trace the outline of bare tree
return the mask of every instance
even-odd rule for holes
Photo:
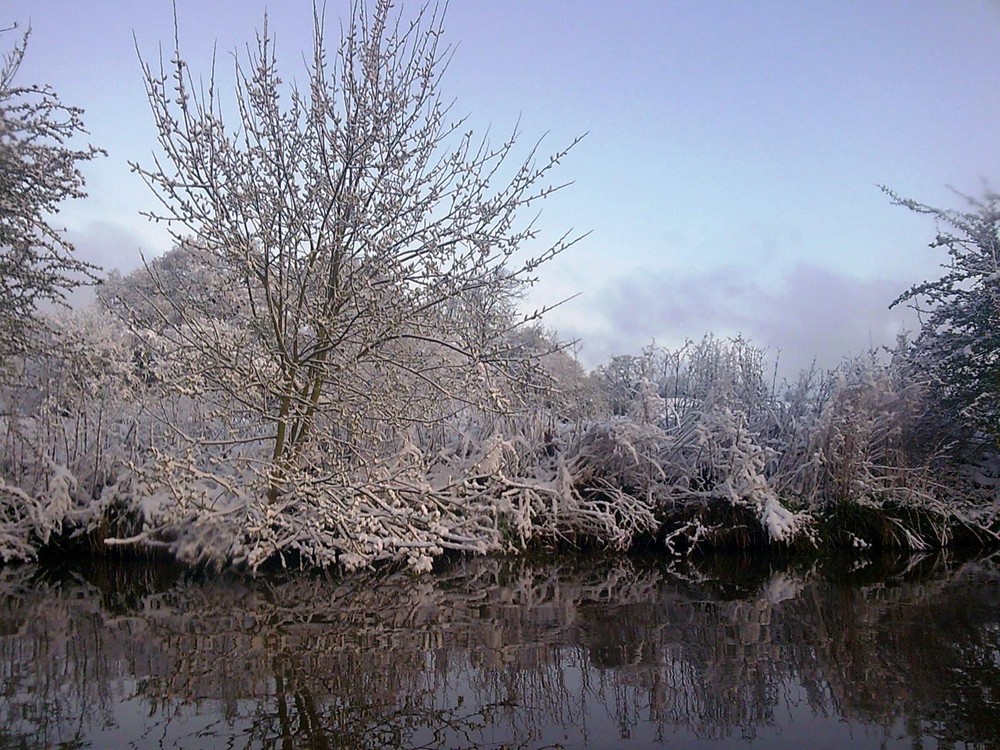
[[[43,324],[38,314],[39,303],[61,302],[68,290],[94,279],[95,268],[73,256],[73,247],[62,231],[50,223],[63,200],[84,197],[84,180],[78,165],[105,152],[92,146],[73,148],[68,143],[84,132],[81,109],[62,104],[53,89],[46,85],[18,85],[15,79],[24,56],[30,34],[30,28],[3,58],[0,68],[0,360],[29,351]],[[14,31],[12,26],[1,33]]]
[[[199,290],[167,294],[168,281],[150,264],[166,346],[161,356],[178,364],[164,369],[182,391],[217,404],[212,416],[227,422],[226,439],[237,445],[257,441],[269,447],[263,459],[272,501],[290,488],[292,474],[327,472],[335,455],[358,465],[378,454],[377,443],[414,425],[435,423],[468,406],[506,410],[493,381],[512,369],[496,366],[504,354],[495,341],[512,320],[490,317],[529,282],[536,267],[573,243],[567,235],[530,254],[538,230],[523,211],[561,186],[548,184],[549,174],[569,149],[536,161],[537,143],[523,161],[516,156],[518,131],[498,145],[474,136],[441,97],[439,84],[452,54],[442,43],[443,11],[424,5],[412,19],[379,0],[371,7],[355,1],[333,56],[327,54],[322,15],[314,10],[314,43],[305,87],[281,80],[266,22],[255,47],[236,59],[234,109],[227,110],[213,70],[206,83],[197,83],[178,50],[169,63],[142,64],[162,154],[149,166],[132,165],[157,195],[162,208],[151,217],[167,221],[177,241],[194,251],[228,295],[239,290],[226,315],[218,315],[218,299]]]

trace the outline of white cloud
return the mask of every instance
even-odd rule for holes
[[[889,304],[915,280],[865,279],[809,264],[798,264],[777,279],[764,279],[749,268],[731,267],[677,273],[660,270],[615,280],[587,295],[586,314],[593,322],[578,328],[567,315],[559,332],[565,337],[583,337],[581,356],[589,367],[600,363],[613,354],[637,353],[653,339],[664,346],[679,346],[687,338],[697,339],[709,332],[724,336],[742,334],[756,344],[780,355],[782,372],[789,376],[815,361],[821,367],[834,367],[843,357],[858,354],[873,346],[892,345],[898,332],[918,327],[913,312],[900,308],[889,309]],[[603,324],[595,327],[592,318],[599,318]],[[610,333],[593,335],[595,328]]]
[[[106,272],[116,268],[124,274],[141,265],[140,249],[148,253],[144,247],[143,240],[137,235],[120,225],[99,221],[90,222],[82,229],[69,230],[67,237],[75,246],[76,256],[80,259],[99,266]]]

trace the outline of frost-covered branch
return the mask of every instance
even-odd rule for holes
[[[62,303],[67,291],[94,280],[95,267],[73,256],[73,246],[52,220],[64,200],[85,198],[84,179],[78,165],[105,153],[92,145],[77,149],[69,144],[85,131],[80,108],[64,105],[48,85],[15,83],[28,44],[30,29],[4,54],[0,70],[0,291],[0,367],[7,368],[11,358],[37,349],[37,339],[45,329],[37,308],[44,302]],[[9,29],[0,31],[1,39]]]

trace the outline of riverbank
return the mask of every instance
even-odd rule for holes
[[[486,557],[544,559],[554,556],[622,556],[661,561],[667,565],[734,555],[747,560],[757,559],[766,565],[775,560],[808,565],[819,559],[840,558],[866,565],[874,559],[910,554],[950,554],[960,556],[991,554],[1000,549],[996,531],[966,522],[964,518],[912,507],[888,508],[843,503],[808,519],[807,531],[790,541],[773,541],[752,510],[717,502],[665,513],[655,532],[635,536],[628,548],[612,548],[593,539],[567,540],[537,539],[518,549],[483,553]],[[258,573],[267,576],[283,570],[317,571],[321,569],[294,555],[275,556],[254,569],[207,560],[184,560],[175,555],[167,543],[149,544],[142,540],[126,543],[106,544],[106,535],[117,527],[110,525],[88,534],[73,532],[55,536],[37,550],[37,560],[47,565],[68,560],[104,565],[153,563],[180,571],[222,571]],[[481,556],[463,552],[443,552],[434,558],[432,568],[437,571],[461,560]],[[379,569],[408,567],[404,561],[385,560],[374,563]],[[119,533],[127,527],[118,525]]]
[[[989,548],[1000,544],[1000,462],[988,443],[964,437],[934,411],[927,392],[897,359],[860,358],[781,390],[765,385],[762,355],[744,342],[707,339],[698,350],[689,350],[661,384],[644,379],[629,401],[610,406],[628,413],[567,420],[552,403],[509,418],[473,411],[433,429],[387,429],[366,441],[334,443],[338,428],[332,424],[297,466],[278,468],[267,457],[267,437],[233,445],[188,437],[206,426],[195,401],[170,402],[177,415],[169,426],[141,404],[94,414],[88,401],[79,412],[0,418],[9,446],[0,493],[0,560],[32,560],[45,546],[73,544],[96,553],[165,554],[189,565],[254,570],[279,566],[356,569],[390,563],[428,571],[440,557],[522,553],[538,549],[655,550],[667,556],[683,556],[700,549],[866,550],[872,548],[919,550],[959,545]]]

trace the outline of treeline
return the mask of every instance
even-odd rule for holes
[[[796,382],[777,384],[765,353],[743,340],[704,339],[675,351],[649,349],[640,356],[618,358],[588,375],[564,352],[539,356],[532,392],[498,394],[498,399],[520,400],[519,409],[504,414],[457,404],[451,419],[349,436],[318,432],[312,463],[274,499],[258,466],[267,463],[267,420],[259,418],[260,441],[231,442],[215,404],[168,381],[148,348],[150,330],[131,331],[99,304],[61,317],[61,345],[25,363],[20,384],[5,391],[2,553],[7,560],[31,558],[46,544],[76,536],[98,554],[111,544],[163,549],[187,562],[258,567],[270,562],[356,567],[393,559],[423,570],[444,553],[520,552],[536,546],[628,549],[654,546],[669,554],[684,554],[698,547],[898,548],[918,549],[955,543],[996,544],[1000,530],[994,450],[975,435],[957,427],[915,370],[912,345],[904,341],[887,357],[875,351],[830,371],[804,372]],[[538,330],[515,336],[526,357],[547,341]]]

